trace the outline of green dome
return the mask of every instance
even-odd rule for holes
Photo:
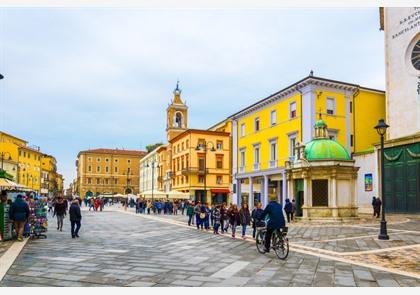
[[[314,126],[316,128],[322,128],[327,127],[326,123],[321,119],[317,121],[316,122]]]
[[[314,138],[313,140],[306,144],[304,151],[307,160],[351,160],[351,159],[346,149],[341,145],[335,141],[328,138]],[[324,124],[326,123],[321,120]]]

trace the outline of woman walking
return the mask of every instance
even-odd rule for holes
[[[242,239],[246,239],[246,229],[248,225],[249,227],[251,220],[250,212],[248,206],[248,204],[247,203],[243,203],[241,209],[239,210],[240,222],[241,226],[242,224]]]
[[[229,222],[232,228],[232,238],[235,239],[236,229],[236,228],[240,223],[240,218],[239,211],[236,204],[233,204],[228,212],[229,220]]]
[[[292,217],[293,220],[292,210],[293,208],[292,209],[292,204],[288,198],[286,198],[285,203],[286,203],[284,207],[284,210],[286,214],[287,218],[287,222],[290,223]]]
[[[187,211],[186,213],[188,217],[188,224],[190,227],[192,223],[193,225],[194,210],[194,206],[191,204],[187,204]]]
[[[64,218],[66,214],[66,206],[64,202],[62,196],[58,197],[58,200],[55,205],[54,210],[53,217],[56,216],[57,216],[57,230],[63,231],[62,230]]]

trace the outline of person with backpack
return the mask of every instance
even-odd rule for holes
[[[20,194],[18,194],[15,201],[10,205],[9,214],[9,219],[13,222],[14,228],[16,232],[18,241],[23,241],[23,235],[24,227],[27,222],[30,215],[30,213],[29,206],[25,200],[23,200],[23,196]]]
[[[248,206],[248,204],[247,203],[243,203],[240,210],[239,211],[240,223],[242,227],[242,239],[246,239],[246,229],[248,225],[249,227],[251,220],[250,212]]]

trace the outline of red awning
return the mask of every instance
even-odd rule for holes
[[[229,189],[225,189],[221,188],[222,189],[211,189],[211,192],[214,193],[230,193],[230,190]]]

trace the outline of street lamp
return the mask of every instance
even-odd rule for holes
[[[381,179],[382,211],[382,216],[381,220],[380,233],[378,237],[378,239],[383,240],[389,240],[389,237],[387,233],[387,229],[385,217],[385,207],[384,186],[384,136],[388,127],[390,127],[384,121],[384,119],[379,119],[378,124],[374,127],[381,138]]]
[[[203,150],[205,154],[204,157],[204,194],[206,202],[207,200],[207,190],[206,183],[207,169],[206,165],[207,151],[210,149],[211,152],[215,152],[216,150],[214,146],[214,143],[210,141],[203,141],[205,142],[201,144],[199,142],[194,150],[199,151]],[[211,145],[211,149],[210,147]]]
[[[159,168],[159,164],[155,161],[154,161],[150,163],[152,164],[151,165],[147,164],[146,168],[152,168],[152,205],[154,201],[154,168]]]
[[[9,155],[8,160],[12,160],[11,155],[9,152],[1,152],[1,170],[4,171],[3,166],[4,158],[6,155],[7,154]],[[0,75],[1,77],[1,73]]]

